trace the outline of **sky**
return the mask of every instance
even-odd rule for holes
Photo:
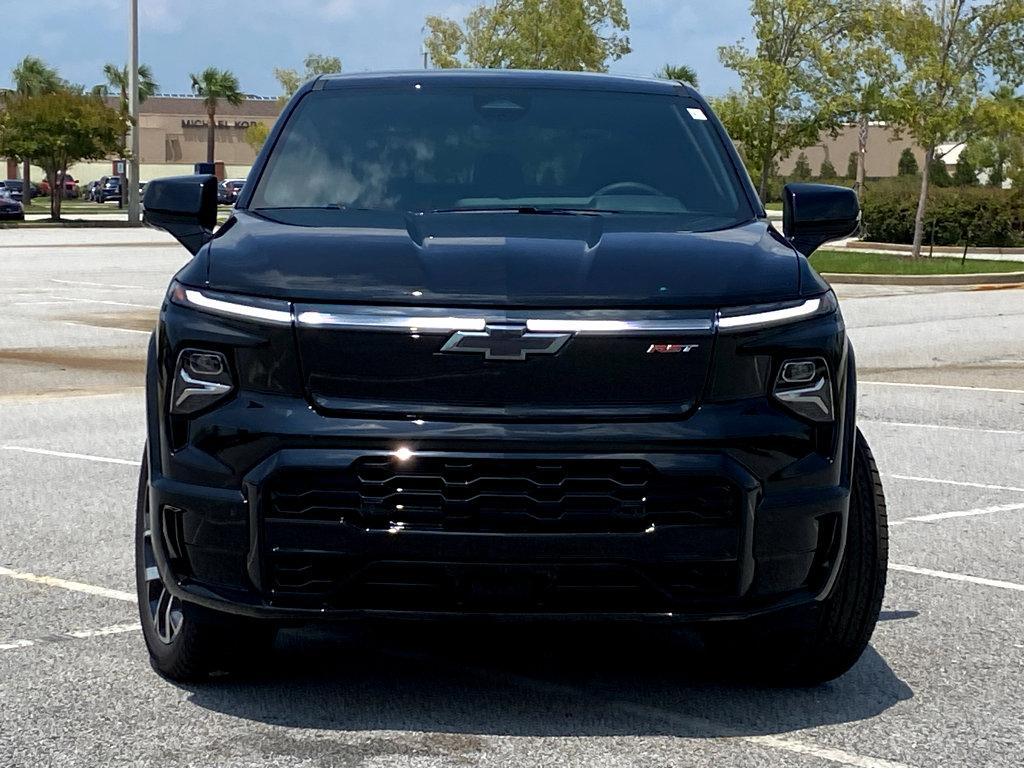
[[[461,20],[475,1],[430,0],[140,0],[140,61],[150,65],[162,93],[188,93],[189,74],[213,65],[234,71],[244,92],[274,97],[281,91],[272,73],[275,67],[302,69],[302,59],[311,52],[340,56],[345,71],[422,68],[422,29],[425,16],[435,14]],[[26,55],[36,55],[56,68],[65,79],[89,87],[102,81],[102,67],[106,62],[122,63],[127,60],[129,0],[0,0],[0,87],[11,87],[10,70]],[[704,95],[720,95],[739,81],[717,62],[717,47],[750,35],[748,0],[625,0],[631,26],[629,34],[633,51],[609,67],[614,73],[649,75],[666,63],[685,63],[696,69]]]

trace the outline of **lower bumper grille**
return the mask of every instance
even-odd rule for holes
[[[352,609],[385,609],[391,611],[580,612],[637,611],[666,612],[708,601],[720,601],[736,594],[737,563],[624,564],[599,562],[550,564],[467,564],[379,561],[357,565],[355,559],[321,554],[275,554],[271,560],[273,602],[279,605]]]
[[[277,473],[268,482],[264,515],[273,519],[341,522],[366,530],[401,529],[493,533],[641,532],[653,525],[732,525],[740,505],[738,490],[721,478],[681,478],[662,475],[646,463],[605,460],[520,460],[417,457],[404,461],[390,457],[363,458],[344,470],[287,470]]]

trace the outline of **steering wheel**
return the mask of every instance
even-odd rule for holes
[[[634,181],[623,181],[613,183],[606,185],[593,193],[593,197],[615,193],[622,194],[634,194],[655,195],[664,197],[666,195],[662,191],[650,185]],[[636,193],[625,192],[625,190],[632,190]]]

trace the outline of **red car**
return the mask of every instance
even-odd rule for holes
[[[78,183],[73,179],[69,177],[64,180],[64,199],[75,198],[79,197],[78,187]],[[50,195],[51,188],[48,179],[44,179],[38,184],[42,195]]]

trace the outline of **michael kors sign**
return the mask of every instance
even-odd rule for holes
[[[243,130],[259,121],[241,120],[231,121],[219,120],[216,123],[216,128],[239,130]],[[206,120],[198,119],[181,119],[181,128],[206,128],[208,124]]]

